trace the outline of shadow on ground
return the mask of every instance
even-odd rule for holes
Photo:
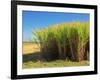
[[[34,61],[52,61],[58,59],[58,57],[56,53],[46,53],[37,52],[33,53],[25,54],[23,56],[23,62]]]

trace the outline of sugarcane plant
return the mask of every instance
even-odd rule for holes
[[[68,54],[69,55],[70,54],[70,59],[75,61],[79,61],[84,60],[84,56],[88,55],[87,54],[86,52],[87,52],[85,48],[86,48],[87,44],[86,46],[87,42],[89,42],[89,22],[72,22],[68,23],[65,23],[53,25],[46,28],[45,29],[41,29],[33,31],[33,35],[36,37],[36,41],[40,44],[40,48],[43,54],[44,51],[45,53],[49,51],[47,50],[52,51],[49,53],[53,53],[52,50],[49,50],[49,46],[53,48],[58,51],[59,60],[60,59],[64,59],[69,58]],[[52,46],[52,44],[56,44],[58,46],[56,47]],[[89,55],[89,50],[88,53]]]

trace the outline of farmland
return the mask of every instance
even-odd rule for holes
[[[53,67],[64,67],[77,66],[88,66],[89,65],[89,61],[74,62],[73,62],[69,60],[61,60],[47,61],[36,61],[32,58],[36,52],[40,52],[40,49],[38,45],[34,43],[30,42],[26,42],[28,43],[24,42],[23,45],[23,58],[25,55],[26,58],[24,62],[23,63],[23,67],[22,65],[23,69],[32,68],[40,68]]]
[[[39,46],[37,44],[30,42],[23,42],[23,55],[27,54],[31,54],[35,52],[39,52],[40,50]]]
[[[23,64],[23,69],[27,69],[36,68],[42,68],[55,67],[70,67],[74,66],[72,67],[77,66],[89,66],[89,62],[88,61],[74,62],[66,60],[65,61],[63,60],[54,60],[56,61],[47,62],[43,62],[39,61],[35,62],[36,61],[31,61],[24,63]]]
[[[35,30],[32,32],[34,37],[33,42],[26,42],[28,43],[23,42],[23,68],[31,68],[48,67],[60,67],[77,66],[88,66],[89,64],[89,22],[72,22],[70,23],[65,23],[53,25],[47,28]]]

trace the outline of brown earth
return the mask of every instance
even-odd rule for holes
[[[38,52],[40,52],[39,44],[34,43],[30,42],[25,43],[27,42],[23,42],[23,54],[32,54]]]

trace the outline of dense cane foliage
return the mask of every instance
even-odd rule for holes
[[[83,60],[85,59],[84,56],[88,58],[87,59],[89,59],[89,56],[86,55],[89,55],[89,49],[86,49],[89,44],[86,43],[89,43],[89,22],[71,22],[69,23],[65,23],[53,25],[48,27],[49,28],[41,29],[33,31],[33,33],[34,37],[35,35],[34,40],[40,44],[41,52],[45,52],[50,51],[50,53],[53,53],[52,49],[54,49],[57,50],[59,58],[61,59],[65,59],[67,58],[71,60],[78,61]],[[56,43],[57,47],[53,46],[54,43],[55,45]],[[52,48],[51,50],[49,47],[53,47]]]

